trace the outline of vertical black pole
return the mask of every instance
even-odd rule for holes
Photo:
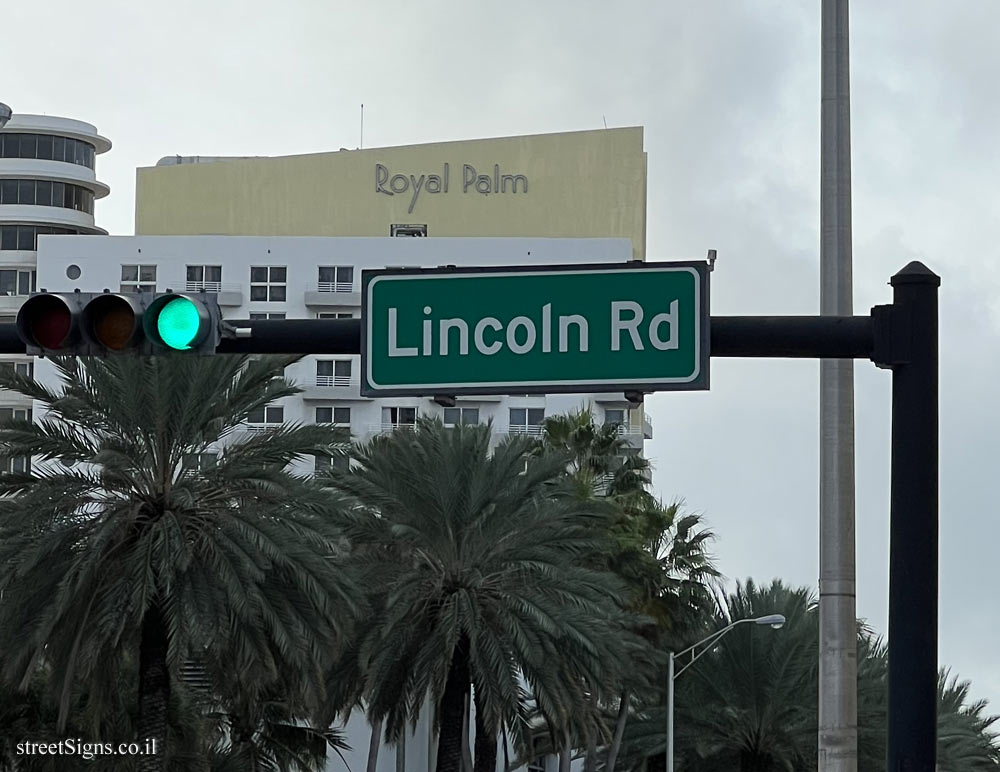
[[[887,772],[934,772],[936,766],[938,554],[938,317],[937,297],[940,278],[919,262],[912,262],[890,279],[895,294],[890,320],[893,355],[890,521],[888,719]]]

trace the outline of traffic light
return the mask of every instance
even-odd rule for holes
[[[221,312],[215,295],[206,293],[42,293],[31,296],[21,307],[16,322],[18,332],[30,355],[68,354],[82,356],[100,356],[116,352],[153,355],[176,351],[213,354],[220,340],[222,329]]]

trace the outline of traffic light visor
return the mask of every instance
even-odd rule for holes
[[[26,343],[48,350],[60,350],[72,344],[73,312],[66,300],[58,295],[43,294],[31,297],[23,303],[17,317],[17,326]]]

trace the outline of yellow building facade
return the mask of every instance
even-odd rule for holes
[[[139,235],[384,236],[404,234],[449,237],[630,238],[634,259],[645,259],[647,161],[641,127],[622,128],[353,150],[295,156],[212,159],[169,157],[156,166],[137,169],[135,233]]]

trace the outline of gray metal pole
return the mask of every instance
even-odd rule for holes
[[[666,772],[674,772],[674,658],[674,652],[669,652],[668,669],[667,717],[666,750],[665,748],[666,760]]]
[[[821,365],[820,396],[821,434],[820,446],[819,709],[818,748],[819,772],[857,772],[857,711],[854,408],[853,360],[822,360]],[[821,41],[821,283],[820,302],[822,315],[852,316],[852,249],[848,0],[822,0]]]

